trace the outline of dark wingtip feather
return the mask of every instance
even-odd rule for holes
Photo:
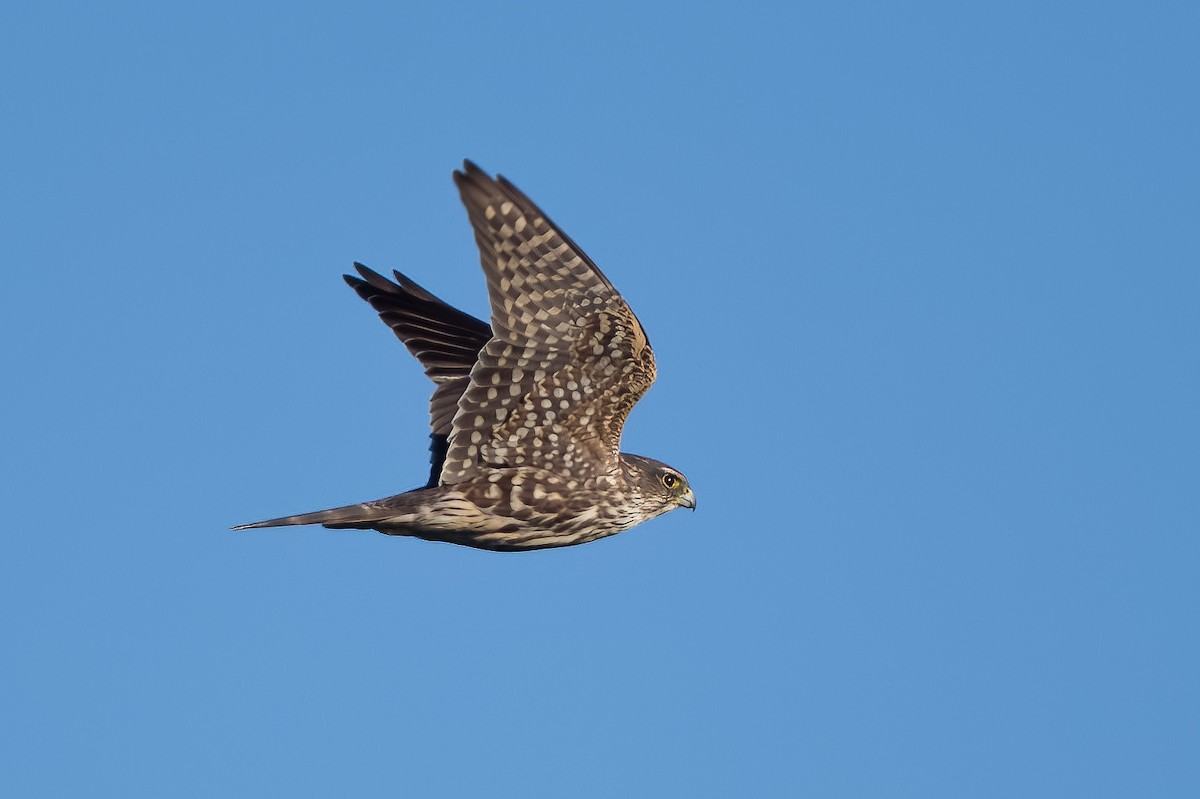
[[[397,270],[392,270],[395,280],[399,287],[411,294],[427,301],[440,303],[440,300],[409,278]]]
[[[496,181],[476,164],[469,160],[464,160],[462,171],[456,170],[453,174],[454,181],[465,203],[477,205],[481,208],[487,204],[495,192],[497,187]]]
[[[364,280],[368,283],[381,291],[388,293],[397,293],[399,288],[385,277],[371,269],[360,264],[356,264],[356,268]]]

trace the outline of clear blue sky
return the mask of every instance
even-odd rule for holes
[[[7,796],[1200,797],[1200,323],[1199,13],[1194,3],[852,3],[704,6],[560,4],[10,4],[0,13],[3,405],[4,525],[0,792]],[[320,527],[233,533],[230,524],[390,495],[425,479],[427,381],[402,347],[339,278],[354,260],[404,272],[477,315],[487,308],[476,251],[449,175],[464,156],[515,180],[591,254],[638,311],[658,354],[659,380],[626,426],[625,448],[677,465],[695,484],[700,506],[584,547],[511,556]]]

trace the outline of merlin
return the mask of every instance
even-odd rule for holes
[[[620,533],[677,507],[696,508],[696,497],[682,473],[666,464],[618,449],[627,414],[655,380],[655,359],[644,329],[626,302],[592,260],[525,195],[502,176],[491,177],[468,160],[453,176],[474,231],[488,288],[491,325],[454,308],[396,271],[395,282],[356,262],[357,277],[345,275],[346,282],[370,304],[436,383],[430,404],[432,469],[425,487],[374,501],[242,525],[232,529],[314,524],[337,529],[364,529],[497,551],[517,551],[576,545]]]

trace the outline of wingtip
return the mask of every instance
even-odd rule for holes
[[[397,285],[411,294],[414,294],[423,298],[429,298],[431,295],[412,280],[397,270],[392,270]]]
[[[496,182],[494,178],[474,162],[468,159],[464,159],[461,169],[453,171],[453,177],[457,186],[461,189],[471,185],[484,187],[488,184]]]
[[[345,281],[365,299],[369,297],[362,291],[371,291],[367,287],[389,294],[397,294],[403,287],[394,284],[384,276],[357,262],[354,265],[361,278],[350,275],[343,275]]]
[[[354,269],[358,272],[358,276],[343,273],[343,277],[347,284],[356,289],[369,279],[371,275],[375,274],[371,269],[356,260],[353,264]]]

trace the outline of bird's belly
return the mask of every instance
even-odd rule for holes
[[[449,490],[389,519],[380,520],[375,529],[390,535],[406,535],[497,551],[515,551],[576,545],[619,533],[633,525],[633,519],[609,518],[593,506],[583,507],[565,505],[542,509],[526,501],[517,493],[490,502],[482,507],[463,491]]]

